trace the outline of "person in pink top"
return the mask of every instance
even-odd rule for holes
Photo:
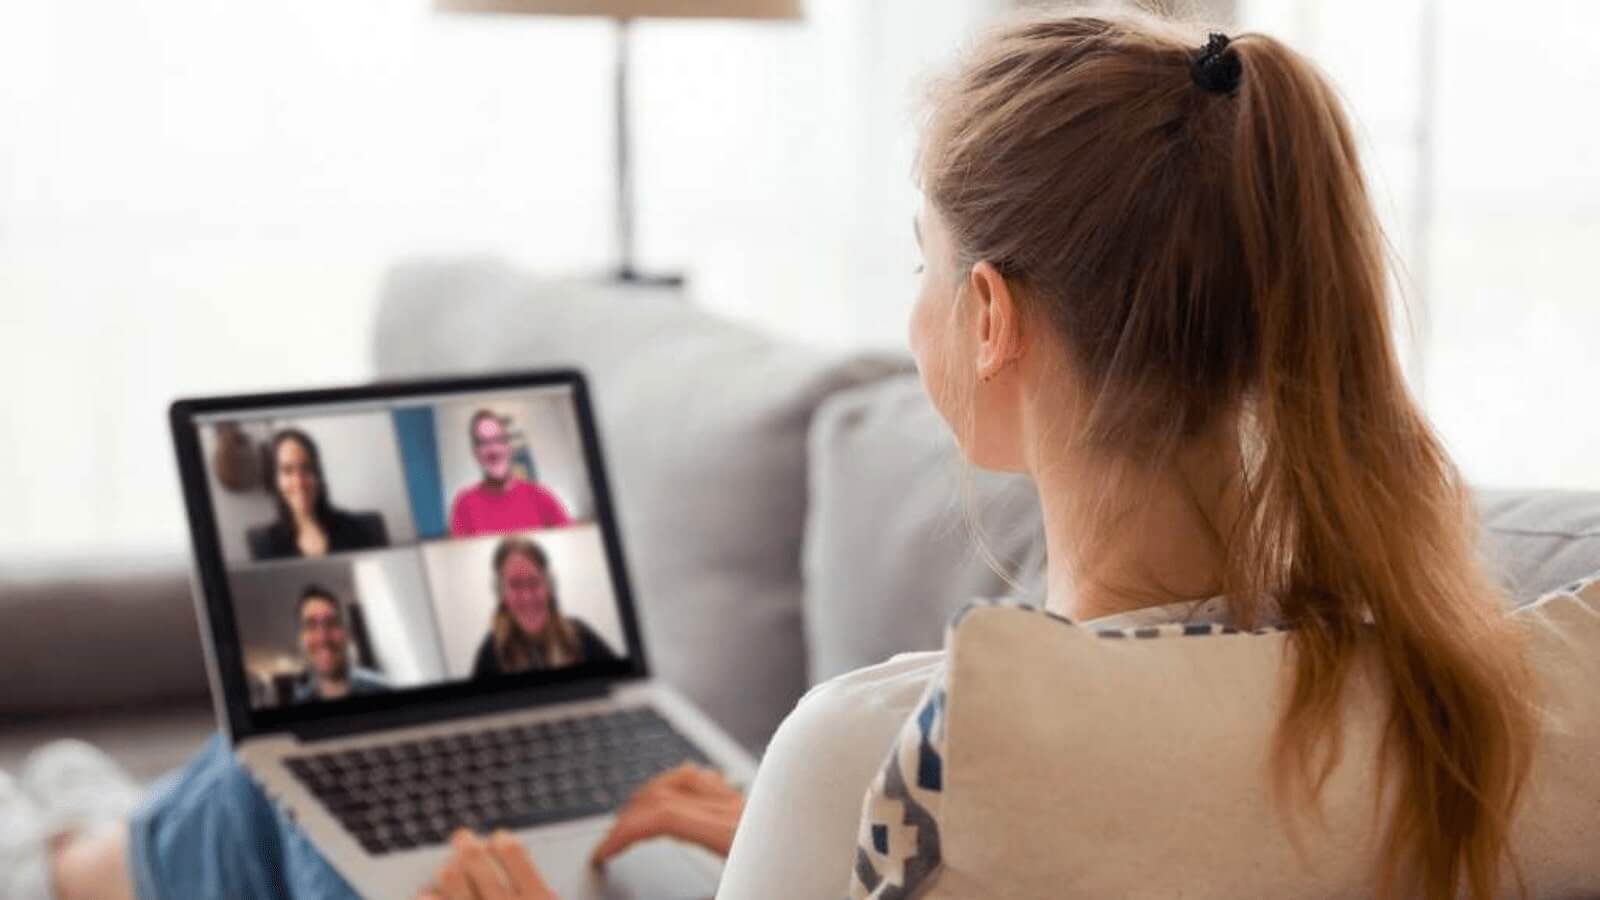
[[[469,425],[474,455],[482,472],[482,481],[458,492],[452,503],[449,528],[451,536],[464,537],[529,529],[564,526],[571,522],[571,517],[558,498],[547,489],[514,474],[511,442],[503,419],[485,408],[474,413]]]

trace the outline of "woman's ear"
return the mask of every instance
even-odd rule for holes
[[[1021,311],[1010,285],[996,267],[988,261],[980,261],[973,266],[969,274],[969,285],[977,302],[976,373],[980,381],[989,381],[1007,366],[1021,357],[1025,351]]]

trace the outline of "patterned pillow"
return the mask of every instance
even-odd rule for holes
[[[883,769],[870,785],[864,804],[850,893],[853,900],[899,900],[911,897],[936,874],[941,863],[938,815],[942,793],[945,740],[944,718],[946,691],[942,676],[931,683],[916,714],[901,733]]]
[[[1323,790],[1323,826],[1286,827],[1274,804],[1266,765],[1290,648],[1285,628],[1245,631],[1213,623],[1183,623],[1118,630],[1085,629],[1044,611],[985,603],[964,610],[950,626],[948,667],[929,686],[864,800],[850,890],[852,898],[1084,896],[1370,896],[1374,837],[1373,765],[1385,710],[1380,679],[1360,669],[1345,692],[1345,752]],[[1600,754],[1600,585],[1591,577],[1518,611],[1534,636],[1533,661],[1547,684],[1542,706],[1551,716],[1514,841],[1533,898],[1600,890],[1586,847],[1600,846],[1600,782],[1593,762]]]
[[[873,781],[865,800],[851,885],[853,900],[896,900],[911,897],[937,873],[941,862],[938,817],[942,789],[945,739],[946,672],[931,682],[915,714],[904,728],[883,769]],[[1243,633],[1233,626],[1207,622],[1184,622],[1129,628],[1089,628],[1100,639],[1145,639],[1180,636],[1188,637]],[[1058,626],[1076,627],[1069,619],[1030,604],[986,599],[967,605],[951,621],[952,632],[969,610],[984,607],[1002,607],[1029,611]],[[1286,630],[1281,625],[1253,630],[1256,635]]]

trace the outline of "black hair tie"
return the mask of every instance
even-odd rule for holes
[[[1229,96],[1237,90],[1242,72],[1242,68],[1237,51],[1229,53],[1230,38],[1222,33],[1211,32],[1205,45],[1197,50],[1191,65],[1191,74],[1196,84],[1206,91]]]

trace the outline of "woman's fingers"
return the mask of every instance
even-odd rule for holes
[[[506,874],[514,892],[513,896],[519,900],[555,900],[555,895],[539,873],[526,849],[509,832],[499,831],[491,838],[490,845],[501,867]]]
[[[525,848],[507,831],[497,831],[487,842],[463,828],[451,837],[452,857],[439,871],[436,884],[418,900],[558,900],[538,871]]]
[[[433,892],[445,900],[475,900],[474,893],[466,874],[458,859],[453,857],[437,873]]]
[[[477,900],[518,900],[511,893],[489,848],[475,835],[464,829],[456,832],[451,839],[451,844],[455,851],[457,860],[463,868]]]
[[[718,771],[688,763],[685,763],[658,775],[636,791],[635,798],[674,793],[721,793],[735,790]]]
[[[591,865],[600,866],[638,842],[666,834],[666,818],[665,809],[657,806],[647,807],[630,806],[620,813],[609,831],[592,852]]]
[[[743,797],[719,772],[687,763],[662,774],[637,791],[619,812],[612,829],[596,848],[591,861],[597,866],[643,840],[664,836],[690,841],[726,856],[743,807]]]
[[[641,841],[657,837],[671,837],[697,844],[726,857],[742,808],[742,802],[685,797],[668,798],[631,804],[619,813],[617,820],[592,854],[592,864],[600,865]]]
[[[630,802],[635,799],[652,797],[662,794],[695,789],[698,785],[696,767],[689,764],[683,764],[661,774],[652,779],[636,790]]]
[[[743,796],[716,771],[688,764],[669,770],[639,789],[619,813],[616,822],[592,854],[593,864],[600,865],[639,842],[656,837],[670,837],[694,843],[726,857],[743,808]],[[498,832],[486,843],[464,829],[452,837],[453,857],[441,870],[428,900],[556,900],[525,849],[509,833]]]
[[[681,786],[702,789],[715,789],[731,787],[723,776],[718,770],[690,763],[686,763],[678,766],[659,777],[662,782]]]

